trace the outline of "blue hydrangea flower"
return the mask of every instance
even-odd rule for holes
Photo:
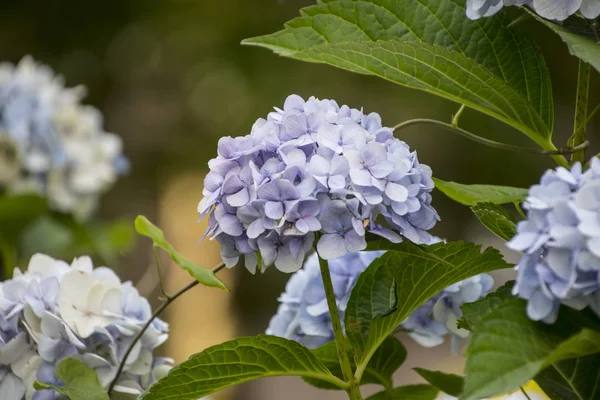
[[[244,255],[246,267],[254,274],[258,263],[258,252],[263,266],[274,265],[283,272],[295,272],[301,267],[307,254],[315,245],[322,258],[332,260],[366,248],[365,233],[371,232],[398,243],[404,237],[416,243],[430,243],[431,237],[428,232],[440,218],[431,205],[431,192],[434,186],[431,168],[418,162],[416,152],[410,150],[407,144],[393,137],[392,130],[382,126],[380,115],[373,113],[366,115],[361,111],[338,105],[334,100],[306,99],[291,94],[286,100],[282,109],[277,108],[264,119],[256,121],[250,134],[243,137],[225,137],[220,139],[216,158],[209,162],[210,171],[205,178],[203,196],[198,206],[200,217],[209,216],[207,235],[221,243],[221,255],[227,266],[232,267]]]
[[[470,334],[467,330],[457,328],[457,322],[462,316],[461,306],[466,303],[474,302],[482,298],[492,289],[494,282],[492,277],[487,274],[480,274],[450,286],[432,297],[412,312],[402,323],[402,327],[408,331],[409,336],[423,346],[431,347],[443,344],[445,335],[451,334],[454,348],[460,339],[465,339]]]
[[[333,332],[317,255],[313,254],[307,260],[304,267],[292,275],[286,286],[286,291],[279,297],[280,305],[276,315],[271,320],[267,333],[297,341],[308,347],[314,348],[322,345],[334,339]],[[331,276],[339,312],[343,322],[343,316],[352,290],[360,273],[366,269],[369,264],[384,252],[358,252],[348,253],[342,258],[329,261]]]
[[[531,319],[552,323],[556,320],[560,303],[576,309],[582,309],[588,306],[600,316],[600,159],[595,158],[591,160],[591,168],[583,174],[580,163],[575,164],[570,171],[561,167],[546,172],[542,177],[540,183],[531,187],[524,206],[527,210],[527,220],[519,222],[517,229],[517,235],[507,244],[511,249],[523,252],[523,256],[517,266],[517,281],[513,290],[515,295],[528,300],[527,313]]]
[[[521,6],[526,5],[542,17],[551,20],[562,21],[579,11],[583,17],[590,19],[594,19],[600,16],[600,0],[467,0],[467,16],[471,19],[478,19],[482,17],[488,17],[495,14],[504,6]]]
[[[0,189],[11,193],[34,192],[47,197],[51,206],[58,210],[86,217],[93,211],[100,194],[109,188],[128,167],[127,159],[122,155],[122,143],[120,137],[102,130],[102,115],[96,108],[80,104],[85,91],[83,87],[65,88],[62,78],[54,75],[53,71],[45,66],[36,64],[30,57],[26,57],[16,66],[6,63],[0,64],[0,106],[2,110],[0,117]]]
[[[11,400],[33,399],[40,400],[61,398],[54,390],[35,390],[32,383],[36,380],[52,385],[62,385],[55,375],[55,368],[64,358],[71,357],[79,359],[96,372],[101,385],[106,388],[115,377],[116,371],[134,337],[151,315],[150,305],[129,282],[121,282],[112,270],[105,267],[94,268],[90,259],[86,257],[75,259],[71,265],[41,254],[35,254],[30,261],[27,272],[23,273],[17,268],[12,279],[0,283],[0,391],[2,399]],[[168,324],[156,318],[126,360],[124,370],[114,390],[127,393],[141,393],[154,381],[165,374],[173,360],[153,357],[153,350],[168,338]]]
[[[279,298],[280,305],[276,314],[271,320],[266,333],[297,341],[309,347],[318,347],[334,339],[330,316],[327,304],[317,255],[313,254],[307,260],[303,268],[292,275],[286,286],[286,290]],[[450,286],[430,299],[414,311],[402,324],[403,328],[409,331],[410,336],[423,345],[429,347],[441,344],[446,334],[450,333],[454,339],[467,337],[468,331],[457,328],[457,321],[463,316],[460,308],[463,304],[475,301],[485,296],[493,287],[493,279],[488,274],[481,274]],[[345,310],[351,293],[360,273],[366,269],[371,262],[384,253],[382,250],[377,252],[349,252],[343,257],[329,262],[333,286],[342,323]],[[440,240],[433,237],[433,243]]]

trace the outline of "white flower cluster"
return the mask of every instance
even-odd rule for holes
[[[61,360],[69,357],[76,358],[96,371],[100,385],[106,388],[114,378],[118,367],[135,336],[151,316],[151,309],[147,300],[139,295],[130,282],[122,282],[111,269],[104,267],[93,268],[90,257],[76,258],[71,265],[42,254],[36,254],[31,259],[27,271],[23,273],[17,267],[13,278],[0,284],[0,391],[2,400],[14,400],[31,399],[38,400],[55,399],[58,394],[55,390],[34,390],[33,384],[36,380],[56,387],[63,384],[55,375],[55,369]],[[168,324],[156,318],[135,346],[126,361],[115,390],[126,393],[139,394],[169,370],[173,360],[153,357],[153,350],[168,338]]]
[[[103,131],[102,114],[94,107],[81,105],[81,100],[85,91],[83,87],[66,88],[62,79],[46,66],[37,64],[29,57],[25,57],[17,66],[7,63],[0,63],[0,191],[15,192],[34,192],[47,197],[52,207],[60,211],[73,213],[84,218],[92,212],[98,200],[98,196],[115,182],[118,176],[128,170],[128,163],[122,154],[122,143],[120,137]]]

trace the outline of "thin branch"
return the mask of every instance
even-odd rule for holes
[[[150,318],[134,338],[130,344],[121,361],[115,376],[108,388],[108,395],[110,396],[124,368],[127,359],[136,344],[141,338],[145,332],[156,318],[174,301],[180,296],[199,284],[198,280],[194,280],[170,296],[165,298],[163,302],[154,312]],[[217,273],[225,267],[225,264],[221,264],[212,269],[213,273]]]
[[[479,136],[462,128],[441,121],[430,119],[413,119],[401,123],[392,128],[394,131],[402,129],[412,125],[425,124],[437,125],[483,145],[509,151],[517,152],[540,155],[559,155],[575,153],[588,147],[589,143],[588,140],[575,147],[567,147],[555,150],[545,150],[526,148],[521,147],[498,142],[485,138]]]
[[[459,119],[466,107],[464,104],[462,104],[458,111],[452,118],[452,125],[455,129],[456,128],[458,127]]]
[[[519,202],[514,202],[514,205],[519,215],[525,220],[527,219],[527,217],[523,211],[523,210],[520,205]]]
[[[520,389],[521,391],[525,396],[528,400],[532,400],[531,399],[530,397],[522,386],[520,386]]]

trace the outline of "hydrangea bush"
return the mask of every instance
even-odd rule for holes
[[[595,0],[566,1],[426,0],[320,0],[276,33],[244,40],[244,44],[264,47],[282,56],[329,65],[426,92],[457,103],[457,112],[446,121],[420,118],[384,125],[379,114],[325,100],[290,95],[264,119],[258,119],[245,136],[222,137],[205,179],[198,212],[209,221],[204,238],[220,243],[223,263],[210,270],[187,259],[167,241],[162,231],[141,215],[135,222],[136,230],[153,241],[157,264],[159,248],[194,279],[175,293],[162,292],[162,302],[152,315],[147,301],[106,267],[93,269],[88,258],[77,259],[71,266],[40,255],[33,258],[27,272],[18,272],[0,287],[0,392],[16,400],[67,397],[75,400],[108,399],[125,393],[144,400],[194,400],[250,380],[275,376],[299,376],[316,388],[344,391],[350,400],[412,399],[433,400],[442,393],[463,400],[485,399],[509,392],[527,398],[533,379],[551,400],[598,399],[600,374],[600,160],[586,155],[588,127],[600,108],[592,103],[590,78],[600,71],[599,1]],[[167,325],[157,318],[171,303],[197,285],[229,290],[216,274],[241,263],[253,274],[272,268],[291,275],[264,335],[237,338],[205,349],[170,370],[167,360],[153,357],[153,350],[167,338]],[[406,126],[430,124],[488,146],[521,153],[525,157],[549,157],[557,164],[528,189],[487,184],[468,185],[432,177],[433,173],[398,136]],[[522,28],[525,23],[559,36],[579,65],[573,131],[566,144],[555,145],[552,83],[542,52]],[[431,204],[436,190],[470,209],[483,226],[502,240],[501,250],[462,241],[441,241],[430,232],[441,218]],[[466,357],[463,375],[415,368],[426,383],[396,387],[393,376],[406,359],[405,334],[426,348],[442,344],[449,336],[454,354]],[[461,114],[478,111],[527,136],[536,146],[523,147],[488,139],[461,127]],[[504,269],[515,278],[496,287],[491,272]],[[512,251],[521,258],[516,266],[505,261],[500,251]],[[383,390],[367,398],[361,386],[378,384]],[[80,173],[73,164],[68,176]]]

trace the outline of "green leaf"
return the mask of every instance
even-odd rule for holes
[[[360,384],[379,384],[391,391],[393,387],[393,374],[406,360],[407,353],[405,348],[399,340],[392,336],[388,336],[377,350],[369,362],[362,376]],[[331,371],[333,375],[343,380],[343,376],[339,361],[335,342],[331,342],[312,351],[313,355]],[[324,389],[340,389],[339,387],[323,381],[312,379],[305,379],[305,381],[314,386]],[[356,368],[351,356],[352,368]]]
[[[503,240],[509,240],[516,235],[516,225],[517,221],[515,217],[506,210],[502,206],[491,203],[478,203],[470,208],[482,224],[489,230]]]
[[[325,63],[354,72],[377,76],[405,86],[425,91],[460,103],[501,120],[524,132],[543,147],[551,148],[550,139],[553,127],[553,107],[550,78],[543,58],[537,47],[523,35],[507,27],[509,22],[499,17],[470,21],[465,14],[464,2],[456,0],[322,0],[316,5],[301,10],[301,16],[287,23],[284,29],[272,34],[244,40],[242,44],[247,44],[265,47],[280,55],[310,62]]]
[[[276,376],[298,376],[322,380],[337,386],[345,387],[346,383],[335,377],[307,348],[296,342],[274,336],[258,335],[260,336],[240,338],[214,346],[192,356],[186,361],[175,367],[163,378],[152,385],[148,391],[140,397],[144,400],[157,400],[161,399],[180,400],[194,400],[210,394],[222,389],[255,379]]]
[[[484,203],[503,204],[524,201],[528,194],[528,189],[503,186],[474,184],[470,185],[447,181],[434,178],[435,187],[447,196],[453,200],[464,205],[473,206],[479,203]]]
[[[421,368],[414,368],[415,371],[429,383],[443,392],[452,396],[458,397],[461,394],[464,383],[464,378],[458,375],[435,371],[426,370]]]
[[[431,385],[420,384],[418,385],[411,385],[395,388],[393,392],[393,397],[390,397],[387,392],[380,392],[368,398],[367,400],[432,400],[436,399],[439,392],[439,390]]]
[[[588,356],[561,361],[552,365],[541,372],[534,378],[536,382],[551,400],[581,400],[594,399],[600,397],[600,368],[600,355],[597,354]]]
[[[566,307],[561,308],[558,319],[553,325],[532,321],[526,316],[526,303],[521,299],[513,297],[496,306],[476,324],[467,352],[465,386],[461,400],[472,400],[492,396],[511,391],[526,383],[547,367],[562,360],[586,356],[600,352],[600,332],[584,326],[589,325],[597,330],[598,322],[592,317],[588,317],[588,313],[576,311]],[[463,313],[469,312],[463,308]]]
[[[228,290],[225,284],[209,269],[202,267],[185,257],[175,250],[171,244],[165,239],[163,231],[150,222],[145,216],[138,216],[135,221],[135,225],[136,231],[140,234],[148,237],[153,240],[155,246],[159,247],[166,251],[173,261],[199,282],[206,286],[221,288],[226,291]]]
[[[570,53],[574,56],[588,63],[600,73],[600,44],[588,38],[575,33],[557,24],[542,18],[531,12],[534,17],[560,36],[563,42],[566,43]]]
[[[71,400],[110,400],[107,392],[100,386],[96,372],[81,361],[73,358],[66,358],[60,362],[55,371],[56,377],[64,382],[64,386],[56,387],[39,382],[35,382],[34,386],[36,390],[45,389],[53,389],[66,396]]]
[[[418,246],[408,241],[397,244],[384,240],[380,240],[368,244],[368,250],[388,250],[385,254],[374,261],[359,277],[350,297],[345,314],[345,324],[347,335],[355,352],[355,359],[359,366],[368,361],[379,346],[412,311],[428,299],[450,285],[480,273],[511,267],[503,258],[498,250],[488,248],[482,254],[480,246],[469,243],[460,242],[440,243],[430,246]]]
[[[472,331],[478,329],[478,325],[483,318],[496,308],[504,303],[508,300],[514,298],[511,292],[514,285],[514,281],[509,281],[494,291],[488,294],[484,298],[472,303],[466,303],[461,306],[463,317],[459,320],[458,327]]]

